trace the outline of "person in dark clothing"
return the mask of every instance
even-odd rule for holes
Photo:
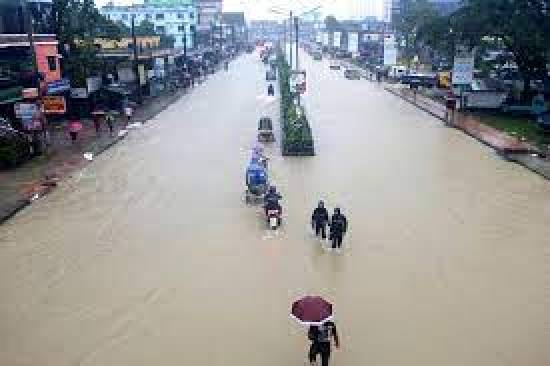
[[[335,208],[334,213],[329,224],[330,226],[330,238],[332,241],[332,249],[340,249],[342,244],[343,237],[347,231],[348,224],[347,219],[341,212],[339,208]]]
[[[315,366],[317,357],[319,354],[321,357],[321,366],[328,366],[331,353],[331,338],[333,338],[337,349],[340,347],[338,334],[334,322],[328,321],[323,324],[318,326],[310,326],[308,334],[308,339],[312,342],[310,348],[308,358],[312,366]]]
[[[329,220],[328,210],[324,206],[324,201],[319,201],[318,207],[314,209],[312,216],[312,227],[315,231],[315,235],[317,236],[321,235],[322,239],[326,239],[326,226]]]

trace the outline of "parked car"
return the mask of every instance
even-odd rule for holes
[[[322,59],[322,53],[320,52],[314,52],[313,55],[313,59],[317,61],[323,60]]]
[[[344,75],[346,79],[353,80],[358,80],[361,78],[361,74],[360,70],[356,69],[349,68],[344,71]]]
[[[339,70],[341,69],[341,65],[339,63],[335,62],[331,62],[330,66],[328,67],[332,70]]]

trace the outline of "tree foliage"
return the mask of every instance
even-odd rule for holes
[[[530,81],[536,78],[544,78],[547,74],[547,63],[550,50],[550,5],[548,0],[468,0],[461,9],[451,15],[430,21],[421,26],[420,36],[423,41],[437,49],[444,50],[449,48],[449,44],[454,45],[460,44],[471,48],[482,47],[488,40],[492,40],[493,44],[500,44],[506,52],[510,53],[524,81],[526,95],[530,92]]]
[[[76,86],[84,86],[86,77],[98,72],[100,63],[98,59],[94,41],[96,37],[101,37],[113,39],[120,39],[124,32],[120,24],[115,23],[100,14],[93,0],[54,0],[52,8],[53,27],[59,41],[61,50],[64,55],[64,70],[70,77]]]
[[[418,36],[421,31],[427,24],[431,24],[438,18],[436,10],[428,0],[401,0],[401,12],[396,18],[394,24],[398,34],[398,39],[403,46],[403,57],[407,60],[408,64],[414,56],[421,45],[419,43],[420,40]]]

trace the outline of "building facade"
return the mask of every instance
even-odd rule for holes
[[[112,3],[110,3],[100,9],[100,13],[113,21],[120,21],[130,28],[133,17],[137,26],[144,21],[149,21],[154,25],[156,33],[174,37],[175,42],[173,47],[180,48],[186,47],[190,48],[194,47],[195,34],[197,27],[198,14],[195,6],[193,0],[146,0],[143,4],[128,6],[117,6]]]

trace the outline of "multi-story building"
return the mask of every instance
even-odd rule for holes
[[[198,14],[197,24],[198,38],[198,42],[205,44],[209,44],[213,39],[218,32],[215,30],[221,26],[222,11],[223,5],[223,0],[195,0]]]
[[[139,4],[128,6],[117,6],[112,2],[101,8],[100,13],[114,21],[121,21],[130,28],[133,17],[136,25],[144,21],[150,21],[154,26],[157,34],[162,34],[174,37],[175,42],[173,47],[180,48],[186,46],[190,48],[194,46],[194,36],[197,29],[198,13],[193,0],[145,0],[143,4]]]
[[[31,48],[28,36],[29,31],[24,20],[24,11],[22,7],[22,3],[11,0],[0,0],[0,116],[13,119],[13,108],[12,104],[23,99],[23,89],[42,87],[43,91],[47,89],[49,84],[58,83],[61,79],[60,60],[58,48],[58,42],[55,35],[51,33],[51,0],[28,0],[26,4],[34,26],[33,38],[34,52]],[[35,59],[31,58],[34,53]]]
[[[222,19],[223,35],[226,43],[231,43],[237,45],[244,46],[248,41],[248,28],[246,23],[245,16],[243,12],[227,12],[222,14]]]

